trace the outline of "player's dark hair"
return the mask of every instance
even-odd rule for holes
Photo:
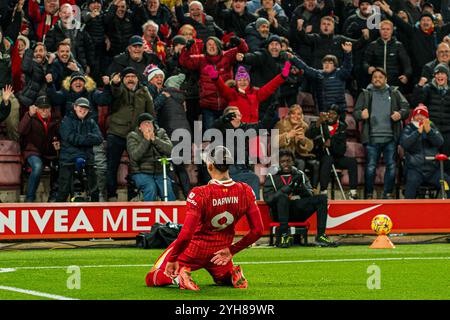
[[[290,150],[286,149],[281,149],[279,152],[279,157],[280,159],[285,156],[287,156],[291,157],[292,160],[295,161],[295,159],[294,155]]]
[[[230,162],[229,153],[228,149],[219,147],[213,150],[211,154],[212,159],[214,159],[213,164],[214,167],[219,171],[223,173],[224,173],[229,170]]]

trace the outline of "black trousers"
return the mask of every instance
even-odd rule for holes
[[[59,190],[57,198],[57,202],[67,202],[69,196],[73,191],[73,178],[75,171],[75,164],[61,164],[59,171]],[[83,186],[88,189],[86,190],[89,196],[90,194],[90,202],[99,202],[99,192],[97,184],[97,177],[95,173],[95,168],[93,164],[86,164],[85,168],[87,179],[87,186]]]
[[[334,158],[329,155],[325,155],[321,158],[320,181],[320,186],[321,190],[326,190],[331,178],[334,178],[334,174],[332,172],[332,165],[334,162],[335,168],[348,170],[349,178],[350,189],[356,189],[358,184],[358,179],[357,162],[355,158],[346,157]]]
[[[282,194],[270,203],[272,218],[275,222],[280,222],[279,234],[289,233],[289,229],[288,222],[303,222],[305,221],[317,211],[317,228],[318,236],[325,233],[327,218],[327,195],[317,195],[307,198],[295,200],[290,200],[286,194]]]

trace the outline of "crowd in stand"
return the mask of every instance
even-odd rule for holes
[[[144,201],[183,199],[194,185],[185,163],[171,165],[168,184],[163,173],[163,158],[170,158],[172,149],[182,142],[172,138],[176,129],[183,129],[190,138],[200,120],[203,132],[213,128],[221,130],[279,129],[279,146],[294,154],[296,167],[310,177],[312,192],[326,194],[334,168],[348,171],[349,199],[373,198],[376,173],[382,155],[385,168],[382,198],[394,199],[397,180],[405,186],[405,198],[417,198],[420,187],[426,182],[438,189],[440,185],[439,164],[427,158],[439,153],[450,154],[450,4],[448,0],[385,0],[224,0],[5,0],[0,2],[0,120],[5,138],[19,142],[22,151],[23,165],[27,169],[26,202],[34,202],[44,167],[49,167],[51,172],[49,201],[67,201],[74,192],[74,181],[84,172],[90,201],[117,201],[117,176],[124,154],[128,156],[129,200],[137,189]],[[235,180],[248,182],[259,199],[262,182],[248,160],[231,166],[230,173]],[[356,121],[356,141],[364,146],[365,161],[362,179],[356,159],[347,152],[350,119]],[[236,147],[251,155],[259,137]],[[208,181],[206,170],[198,164],[199,184]],[[312,96],[312,108],[306,108],[299,96]],[[357,194],[358,184],[362,180],[365,194]],[[446,165],[444,178],[449,182],[450,165]]]

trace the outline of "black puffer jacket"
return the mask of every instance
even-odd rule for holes
[[[82,20],[85,25],[85,30],[90,36],[94,45],[96,52],[102,52],[106,49],[105,42],[105,32],[106,32],[104,23],[104,15],[103,13],[96,17],[95,18],[91,17],[89,9],[82,12]]]
[[[156,54],[144,52],[142,60],[138,62],[133,60],[129,55],[128,51],[120,54],[114,57],[113,61],[109,67],[109,71],[108,71],[110,75],[115,72],[120,72],[127,67],[133,67],[137,72],[139,76],[140,83],[147,83],[147,79],[144,75],[144,71],[146,67],[150,64],[156,65],[165,73],[165,68],[161,61]]]
[[[387,42],[386,42],[379,38],[378,40],[371,42],[366,50],[364,58],[364,70],[368,71],[369,67],[382,67],[387,73],[388,85],[400,85],[398,77],[401,75],[406,75],[410,79],[412,75],[412,69],[410,57],[402,43],[393,38]]]
[[[311,58],[312,62],[311,67],[318,69],[322,69],[322,60],[325,55],[333,55],[337,57],[340,65],[343,62],[344,52],[342,48],[342,44],[348,41],[353,43],[353,52],[354,52],[364,46],[365,40],[362,38],[356,41],[356,40],[346,37],[342,35],[334,35],[336,34],[327,35],[320,33],[312,33],[306,34],[304,30],[298,32],[299,38],[302,42],[310,47],[312,51],[312,56]]]
[[[319,111],[328,111],[333,104],[339,104],[341,111],[345,111],[346,105],[345,94],[346,80],[350,77],[352,69],[352,55],[350,53],[344,55],[343,65],[331,73],[327,73],[320,69],[315,69],[308,66],[300,59],[297,57],[292,58],[292,63],[297,67],[305,71],[305,76],[313,80],[313,83],[315,95],[315,99],[318,105]]]
[[[49,52],[55,52],[59,43],[68,37],[71,41],[71,49],[72,55],[81,65],[85,70],[88,65],[92,65],[94,58],[94,46],[91,38],[89,34],[84,30],[85,26],[84,25],[79,29],[68,30],[63,27],[61,21],[59,21],[46,33],[44,44],[45,42],[46,47]]]
[[[319,126],[318,128],[315,121],[311,123],[311,124],[307,133],[308,137],[313,140],[314,144],[314,153],[320,157],[325,155],[325,151],[323,147],[324,143],[323,144],[322,134],[323,131],[323,138],[326,140],[330,139],[331,142],[329,150],[331,155],[336,158],[344,157],[346,150],[346,146],[347,138],[346,133],[347,125],[345,122],[339,121],[339,124],[334,134],[332,136],[329,130],[328,123],[321,123],[322,131]]]
[[[446,133],[450,132],[450,89],[438,89],[434,79],[422,87],[416,85],[413,94],[413,105],[416,106],[420,103],[424,104],[428,107],[429,115],[430,119],[442,133]]]
[[[130,13],[126,13],[125,17],[121,20],[116,14],[117,6],[111,4],[110,8],[105,14],[104,18],[106,34],[109,39],[111,43],[111,47],[108,53],[108,55],[113,57],[125,51],[128,45],[129,38],[134,35],[134,27],[133,22],[134,16]]]
[[[255,22],[257,18],[255,15],[250,13],[246,8],[243,15],[237,14],[234,10],[230,9],[223,9],[220,11],[220,15],[218,15],[220,23],[219,25],[227,32],[234,32],[235,35],[244,39],[246,35],[246,27],[253,22]],[[219,6],[223,4],[225,2],[220,2]]]
[[[197,33],[197,38],[202,40],[206,42],[209,36],[214,36],[220,39],[222,38],[224,33],[221,28],[217,26],[214,20],[211,16],[204,14],[204,23],[200,23],[185,14],[182,6],[175,6],[176,17],[180,24],[181,25],[188,24],[192,25],[195,29]]]
[[[37,97],[42,94],[45,94],[47,85],[46,87],[45,75],[48,69],[48,65],[46,61],[42,65],[33,60],[33,50],[27,49],[25,52],[22,62],[22,70],[25,77],[25,87],[18,93],[17,97],[22,107],[27,108],[34,103]]]
[[[437,46],[442,40],[444,36],[450,33],[450,24],[446,24],[441,27],[435,27],[435,30],[430,34],[425,33],[418,27],[410,25],[394,14],[393,16],[389,17],[399,29],[407,35],[410,40],[411,46],[413,49],[411,52],[411,58],[414,76],[418,80],[423,67],[427,63],[435,58],[435,54]]]

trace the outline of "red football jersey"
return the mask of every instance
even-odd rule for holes
[[[221,182],[212,179],[208,185],[194,188],[187,197],[187,211],[185,223],[173,249],[169,261],[173,262],[183,251],[187,256],[203,259],[213,255],[216,251],[229,247],[232,254],[234,254],[250,245],[261,236],[263,229],[263,225],[261,215],[258,207],[256,203],[254,192],[247,184],[230,180]],[[239,219],[246,214],[251,229],[249,233],[236,244],[232,245],[235,234],[235,226]]]

